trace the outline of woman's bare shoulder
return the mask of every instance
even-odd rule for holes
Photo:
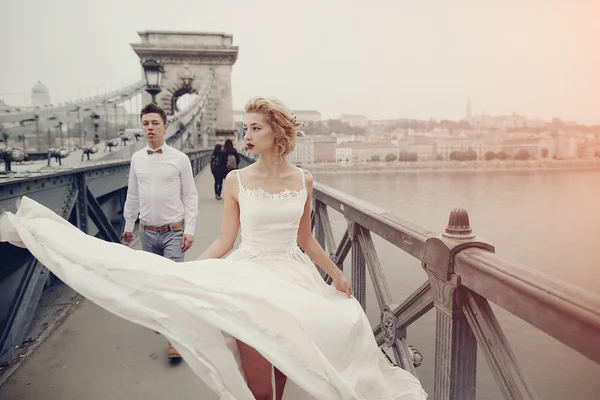
[[[224,189],[227,188],[237,188],[238,184],[237,171],[234,170],[229,173],[226,176],[224,180],[224,186],[223,184]]]
[[[305,169],[301,168],[300,169],[304,175],[304,177],[306,184],[312,186],[313,182],[313,177],[311,172]]]

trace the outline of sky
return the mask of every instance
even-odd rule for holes
[[[338,118],[342,114],[362,114],[370,118],[460,119],[464,117],[467,100],[471,100],[473,112],[495,115],[519,114],[548,121],[554,117],[586,124],[600,124],[600,0],[478,0],[369,0],[219,0],[167,1],[145,0],[0,0],[0,99],[15,105],[29,102],[30,90],[39,79],[49,88],[52,102],[72,100],[78,96],[89,96],[120,87],[141,79],[139,59],[129,45],[140,41],[137,31],[153,30],[219,32],[233,35],[234,45],[239,46],[239,55],[232,74],[233,107],[240,110],[251,96],[261,95],[278,97],[291,108],[317,110],[326,118]]]

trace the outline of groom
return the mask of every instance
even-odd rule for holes
[[[124,208],[125,227],[122,238],[125,243],[130,243],[133,237],[133,229],[139,214],[139,230],[143,250],[163,256],[177,262],[184,262],[184,253],[193,245],[195,228],[198,212],[198,196],[189,159],[184,153],[167,145],[165,141],[165,132],[167,128],[166,112],[152,102],[141,110],[141,120],[144,136],[147,141],[147,147],[133,154],[131,158],[127,196]],[[169,359],[178,359],[182,358],[169,342],[167,355]]]

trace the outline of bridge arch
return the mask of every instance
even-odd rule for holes
[[[224,140],[224,136],[235,138],[232,103],[231,76],[232,66],[236,62],[238,54],[238,47],[233,45],[233,36],[223,33],[189,32],[146,31],[137,33],[141,39],[141,43],[132,43],[131,46],[142,61],[150,59],[158,60],[162,64],[164,71],[161,85],[163,90],[156,97],[156,103],[170,115],[174,114],[178,109],[177,101],[186,95],[199,94],[209,73],[214,73],[206,113],[203,117],[203,123],[208,133],[208,141],[203,139],[205,145],[211,146],[215,143]],[[143,101],[148,104],[151,100],[149,95],[144,94]],[[221,132],[217,139],[215,132]]]
[[[193,98],[197,97],[198,93],[196,89],[189,87],[182,87],[175,90],[172,94],[170,103],[172,112],[175,113],[181,109],[181,100],[186,100],[186,97],[193,101]],[[187,105],[188,101],[185,102]]]

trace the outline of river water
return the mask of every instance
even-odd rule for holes
[[[491,171],[372,173],[314,173],[315,180],[388,210],[410,223],[437,232],[444,231],[450,210],[460,206],[468,211],[472,229],[495,245],[497,254],[592,292],[600,294],[600,170],[580,171]],[[600,399],[600,366],[496,306],[491,305],[522,367],[541,400]],[[418,261],[378,237],[373,237],[394,303],[400,303],[427,279]],[[433,371],[435,328],[435,311],[432,310],[408,329],[408,341],[424,355],[424,361],[417,371],[426,390],[433,398]],[[478,357],[477,399],[498,400],[503,399],[480,350]],[[368,275],[367,315],[374,326],[379,322],[379,310]],[[329,210],[336,239],[340,240],[347,223],[335,210]],[[350,255],[344,264],[347,271],[350,266]]]

